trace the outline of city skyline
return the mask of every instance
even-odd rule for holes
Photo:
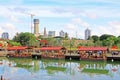
[[[40,20],[40,26],[39,24],[40,30],[39,28],[40,33],[43,33],[44,31],[44,27],[46,27],[47,31],[54,31],[58,32],[55,34],[59,35],[59,33],[62,29],[64,32],[68,32],[69,36],[74,37],[76,37],[76,31],[78,38],[84,39],[84,32],[86,28],[89,28],[90,29],[92,33],[90,34],[94,35],[98,35],[99,36],[103,34],[111,34],[117,36],[119,36],[120,34],[120,10],[119,12],[120,6],[120,1],[118,0],[82,0],[84,1],[76,0],[58,0],[15,0],[17,1],[11,0],[4,0],[0,1],[0,11],[1,9],[0,16],[0,35],[4,32],[8,32],[11,39],[18,31],[18,33],[23,32],[31,32],[31,19],[30,14],[34,14],[33,19],[37,19],[36,18]]]

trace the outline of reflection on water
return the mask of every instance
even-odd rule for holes
[[[0,75],[1,75],[5,78],[9,80],[21,80],[22,77],[22,80],[103,80],[101,79],[108,80],[119,80],[120,78],[120,64],[118,63],[105,62],[91,61],[74,61],[56,60],[41,60],[23,59],[19,59],[13,58],[7,59],[9,58],[2,58],[1,56],[0,61]]]

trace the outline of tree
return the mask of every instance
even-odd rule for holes
[[[113,37],[108,37],[107,39],[103,40],[103,45],[106,46],[112,47],[115,43],[115,41],[116,37],[112,36]]]
[[[109,37],[115,37],[115,36],[107,34],[104,34],[100,36],[100,41],[102,41],[108,38]]]
[[[19,46],[22,45],[18,42],[14,42],[16,41],[9,40],[8,43],[12,46]]]
[[[34,36],[35,35],[27,32],[24,33],[21,33],[17,35],[13,38],[13,41],[19,42],[21,45],[34,46],[36,46],[33,44],[36,44],[34,43],[39,41],[36,41],[36,37]]]
[[[100,38],[96,35],[94,35],[90,38],[92,38],[94,43],[98,41],[99,39]]]
[[[65,38],[68,39],[68,33],[66,31],[65,36]]]

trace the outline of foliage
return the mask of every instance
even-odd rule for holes
[[[116,37],[112,35],[106,34],[101,35],[100,37],[96,35],[91,36],[89,39],[90,40],[82,40],[74,38],[73,38],[70,40],[68,36],[68,33],[65,33],[65,38],[55,37],[44,37],[40,35],[38,38],[38,40],[36,40],[36,38],[33,34],[29,33],[25,32],[27,33],[21,33],[16,35],[13,39],[13,41],[20,43],[22,45],[38,46],[59,46],[70,47],[70,46],[74,48],[74,47],[81,46],[106,46],[111,47],[115,45],[115,46],[120,47],[120,36]],[[41,42],[40,44],[40,40],[42,40],[46,42],[47,43]],[[10,42],[13,44],[17,45],[17,43]]]
[[[38,41],[36,41],[36,37],[34,36],[35,35],[27,32],[24,33],[21,33],[17,35],[13,38],[13,41],[20,42],[21,45],[34,46],[36,45],[34,44]]]
[[[18,46],[22,45],[18,42],[16,42],[11,40],[7,42],[12,46]]]
[[[107,34],[104,34],[100,36],[100,40],[102,41],[110,37],[115,37],[115,36]]]
[[[94,43],[98,41],[99,39],[100,38],[96,35],[94,35],[90,38],[92,38]]]
[[[66,31],[65,36],[65,38],[68,38],[68,33]]]
[[[5,41],[0,41],[0,45],[1,43],[2,47],[6,48],[4,47],[7,47],[8,43]]]

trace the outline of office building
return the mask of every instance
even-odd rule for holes
[[[91,34],[91,30],[87,28],[85,31],[85,40],[88,40],[90,38]]]
[[[47,37],[46,28],[44,28],[44,37]]]
[[[34,19],[34,34],[37,38],[39,35],[39,19]]]
[[[65,33],[62,29],[59,33],[60,38],[61,37],[65,37]]]
[[[3,32],[2,35],[2,39],[9,39],[9,35],[8,32]]]
[[[49,37],[55,37],[55,31],[49,31],[48,34]]]

